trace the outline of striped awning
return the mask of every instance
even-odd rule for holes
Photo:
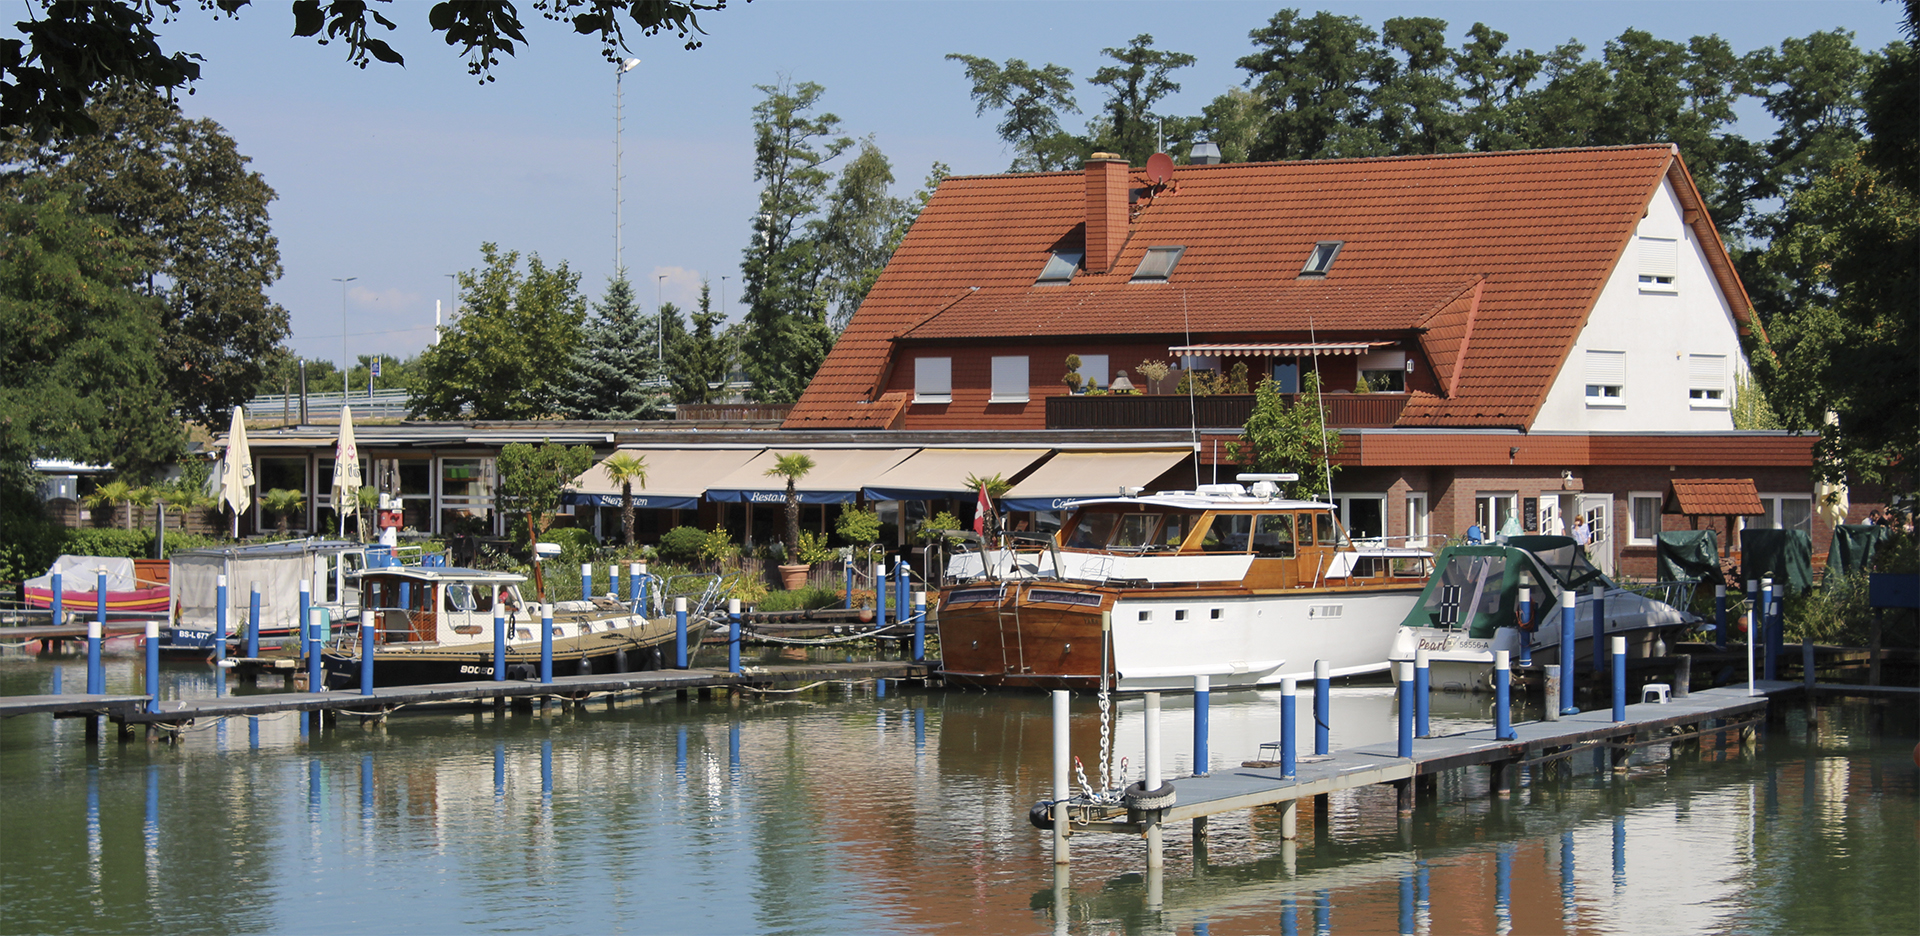
[[[1342,343],[1237,343],[1201,344],[1171,347],[1168,353],[1178,356],[1269,356],[1285,357],[1308,356],[1353,356],[1364,355],[1378,348],[1396,346],[1399,342],[1346,342]]]

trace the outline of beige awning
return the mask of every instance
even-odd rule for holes
[[[762,451],[746,464],[723,476],[715,476],[706,488],[706,499],[716,502],[785,503],[785,478],[765,475],[780,456],[798,453],[809,455],[816,466],[795,485],[801,502],[812,504],[853,502],[871,481],[918,451],[914,448],[843,449],[768,448]]]
[[[929,500],[972,496],[976,491],[965,483],[968,476],[1012,478],[1046,454],[1047,449],[922,449],[869,482],[862,491],[868,500]]]
[[[648,479],[643,489],[637,485],[632,493],[635,508],[670,509],[687,509],[696,507],[709,482],[739,469],[765,450],[759,447],[732,449],[622,449],[626,453],[645,459]],[[621,488],[607,477],[603,459],[570,483],[571,490],[563,498],[566,503],[617,507],[621,505]]]
[[[1057,510],[1068,500],[1119,495],[1121,487],[1143,487],[1192,454],[1190,449],[1114,452],[1059,452],[1006,494],[1002,502],[1009,510]]]

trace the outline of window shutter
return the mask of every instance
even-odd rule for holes
[[[1673,277],[1677,275],[1677,240],[1673,238],[1643,237],[1639,237],[1639,273],[1643,275],[1665,277]]]
[[[915,360],[915,402],[949,402],[951,398],[951,357],[924,357]]]
[[[1688,355],[1688,378],[1690,390],[1724,390],[1726,382],[1725,372],[1726,362],[1726,355]]]
[[[1598,351],[1590,350],[1586,353],[1585,370],[1585,383],[1592,385],[1623,386],[1626,380],[1625,351]]]

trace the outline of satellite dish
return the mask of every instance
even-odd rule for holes
[[[1173,163],[1171,157],[1164,153],[1154,153],[1148,160],[1146,166],[1146,175],[1156,184],[1163,184],[1170,180],[1173,174]]]

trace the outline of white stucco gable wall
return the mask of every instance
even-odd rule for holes
[[[1730,430],[1735,374],[1747,372],[1732,308],[1706,261],[1707,248],[1684,222],[1682,205],[1670,181],[1663,180],[1554,382],[1533,425],[1534,431],[1695,431]],[[1677,249],[1672,284],[1643,284],[1642,238],[1672,238]],[[1710,364],[1718,355],[1724,381],[1719,400],[1693,398],[1693,374]],[[1617,397],[1588,395],[1590,368],[1605,369],[1624,364]]]

